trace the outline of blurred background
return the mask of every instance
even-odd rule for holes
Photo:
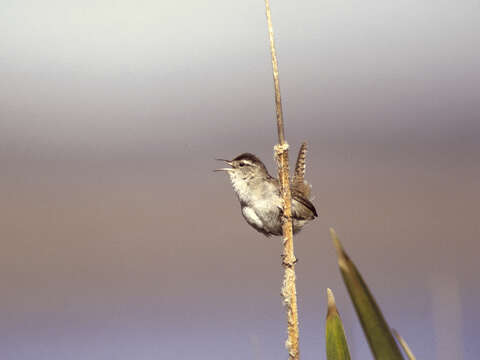
[[[263,1],[106,1],[3,1],[0,6],[0,293],[0,357],[5,360],[72,359],[285,359],[285,317],[279,293],[281,284],[280,239],[264,237],[245,224],[226,174],[214,173],[216,157],[232,158],[245,150],[257,154],[275,175],[272,147],[276,142],[272,76]],[[354,359],[372,358],[338,270],[327,228],[334,227],[368,283],[390,324],[403,335],[419,359],[479,359],[478,329],[480,293],[477,270],[480,232],[479,218],[480,84],[480,4],[476,1],[339,1],[271,1],[277,44],[287,137],[294,157],[302,140],[310,142],[307,172],[319,218],[296,237],[297,270],[302,360],[323,358],[327,287],[333,288]]]

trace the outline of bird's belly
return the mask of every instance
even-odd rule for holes
[[[250,205],[246,205],[242,206],[242,213],[246,221],[253,227],[258,231],[262,232],[266,235],[282,235],[282,226],[280,213],[280,209],[276,206],[272,206],[271,202],[263,204],[262,202],[256,202],[255,206]]]

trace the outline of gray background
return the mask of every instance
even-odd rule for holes
[[[260,156],[275,175],[271,149],[276,141],[272,79],[263,1],[9,1],[0,4],[0,293],[0,358],[7,359],[284,359],[285,319],[279,295],[281,282],[280,239],[263,237],[245,224],[226,175],[213,172],[216,157],[232,157],[247,150]],[[271,5],[277,41],[287,138],[295,154],[302,139],[310,143],[307,176],[313,187],[319,218],[298,235],[296,245],[302,359],[318,359],[324,352],[324,318],[326,310],[326,286],[334,290],[354,359],[372,358],[340,276],[327,228],[334,225],[345,246],[367,280],[390,324],[401,332],[420,359],[477,359],[480,353],[478,333],[480,291],[478,286],[480,145],[479,3],[475,1],[362,1],[274,1]]]

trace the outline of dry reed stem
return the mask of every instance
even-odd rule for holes
[[[287,316],[287,327],[288,337],[286,341],[286,346],[289,356],[289,360],[299,360],[299,333],[295,275],[295,263],[296,259],[294,255],[291,198],[289,174],[288,145],[285,140],[283,120],[283,115],[279,82],[278,64],[276,56],[272,23],[270,11],[269,0],[265,0],[266,12],[272,60],[273,75],[275,92],[275,99],[278,139],[279,143],[274,147],[282,193],[284,205],[283,208],[283,250],[282,255],[284,271],[284,276],[281,294],[286,308]]]

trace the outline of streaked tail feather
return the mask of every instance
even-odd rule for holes
[[[310,195],[311,187],[304,179],[306,168],[307,142],[302,142],[298,155],[296,163],[294,175],[292,183],[292,187],[296,190],[302,193],[308,199]]]
[[[306,167],[306,163],[307,145],[304,141],[301,145],[297,158],[295,169],[294,178],[294,182],[296,181],[303,180],[304,178]]]

